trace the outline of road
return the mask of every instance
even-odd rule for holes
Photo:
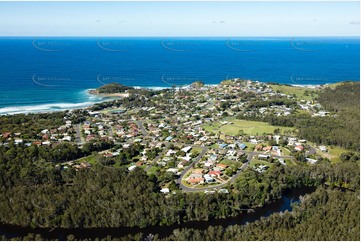
[[[231,179],[230,179],[226,182],[222,184],[217,185],[204,188],[196,188],[188,187],[181,183],[184,176],[192,167],[193,163],[195,164],[199,162],[208,149],[207,147],[204,147],[204,149],[194,162],[190,165],[183,171],[178,179],[176,179],[176,182],[183,191],[188,192],[198,192],[215,189],[219,189],[235,181],[242,172],[243,171],[247,168],[248,168],[250,162],[253,158],[254,155],[263,154],[265,153],[263,152],[257,152],[253,151],[249,152],[244,152],[248,155],[247,158],[247,162],[243,164],[237,172],[233,175]],[[269,155],[276,158],[294,158],[291,156],[281,156]]]
[[[145,128],[143,124],[143,121],[136,121],[137,125],[140,129],[142,133],[143,136],[148,136],[148,133]]]
[[[80,132],[81,128],[81,124],[77,124],[75,127],[76,133],[75,141],[76,141],[78,145],[82,145],[83,144],[82,139],[81,130]]]
[[[144,170],[147,171],[152,167],[152,165],[156,164],[166,152],[168,149],[171,143],[167,142],[169,143],[166,143],[166,147],[164,147],[161,153],[156,157],[155,158]]]
[[[202,147],[203,150],[201,152],[191,164],[190,164],[183,170],[178,179],[176,179],[176,183],[179,184],[182,189],[182,190],[187,191],[188,187],[184,186],[181,181],[184,176],[193,166],[193,165],[197,164],[206,153],[208,151],[208,147]]]

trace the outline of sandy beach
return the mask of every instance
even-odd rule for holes
[[[122,98],[130,96],[129,95],[129,93],[110,93],[108,94],[104,93],[100,93],[95,89],[90,89],[89,91],[88,89],[88,94],[95,95],[102,97],[118,97]]]

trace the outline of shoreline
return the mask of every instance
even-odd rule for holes
[[[131,94],[127,93],[101,94],[97,93],[96,89],[92,88],[87,88],[82,91],[82,93],[88,96],[88,100],[84,100],[84,102],[72,103],[46,103],[34,105],[33,104],[18,106],[8,106],[0,107],[0,116],[5,115],[27,114],[34,113],[32,114],[41,113],[48,113],[62,111],[70,110],[87,109],[97,103],[105,102],[113,98],[124,98],[129,96]],[[346,81],[342,81],[340,82],[321,84],[310,85],[308,84],[302,85],[290,84],[278,83],[279,86],[286,85],[294,87],[304,88],[321,89],[334,84],[348,82]],[[170,89],[172,87],[163,87],[159,86],[149,87],[131,86],[137,89],[159,90]],[[205,84],[204,87],[212,87],[217,86],[221,84],[221,82],[217,84]],[[179,87],[181,89],[186,89],[190,87],[190,84]],[[97,96],[98,100],[94,100]]]
[[[125,97],[129,97],[129,93],[100,93],[95,89],[87,89],[87,94],[91,95],[95,95],[101,97],[120,97],[124,98]]]

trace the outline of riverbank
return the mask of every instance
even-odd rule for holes
[[[312,193],[317,189],[314,187],[304,187],[299,189],[288,190],[281,198],[262,207],[254,209],[254,212],[241,212],[238,216],[233,217],[214,219],[207,221],[191,221],[180,224],[176,224],[168,226],[149,226],[145,228],[133,227],[103,228],[75,228],[71,229],[59,228],[32,228],[0,223],[0,234],[10,238],[23,237],[31,233],[36,234],[40,234],[44,240],[68,240],[68,235],[73,235],[78,240],[92,240],[105,238],[110,235],[113,238],[119,238],[129,236],[129,235],[134,236],[141,233],[143,238],[139,239],[142,240],[150,234],[157,235],[159,239],[163,239],[169,237],[175,229],[189,228],[206,229],[210,226],[221,226],[226,227],[234,225],[243,225],[247,223],[253,222],[262,218],[270,216],[271,214],[284,212],[287,210],[292,212],[292,208],[291,204],[300,202],[300,197]]]

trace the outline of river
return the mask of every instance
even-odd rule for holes
[[[175,229],[188,228],[206,229],[210,226],[221,226],[226,227],[232,225],[241,225],[258,220],[262,217],[267,217],[274,213],[284,212],[285,210],[291,211],[291,204],[299,201],[299,197],[316,191],[314,187],[305,187],[286,192],[286,193],[282,198],[266,205],[260,208],[256,208],[253,212],[248,213],[244,212],[234,217],[223,218],[206,221],[192,221],[181,224],[176,224],[169,226],[150,226],[145,228],[133,227],[103,228],[78,228],[70,229],[58,228],[54,229],[22,227],[14,225],[4,224],[0,224],[0,235],[4,235],[8,238],[21,237],[25,236],[30,233],[36,234],[40,234],[44,240],[67,240],[67,236],[71,234],[78,240],[83,240],[88,239],[92,240],[104,238],[108,236],[119,238],[131,234],[143,233],[144,237],[150,234],[158,234],[160,240],[161,239],[170,236]]]

